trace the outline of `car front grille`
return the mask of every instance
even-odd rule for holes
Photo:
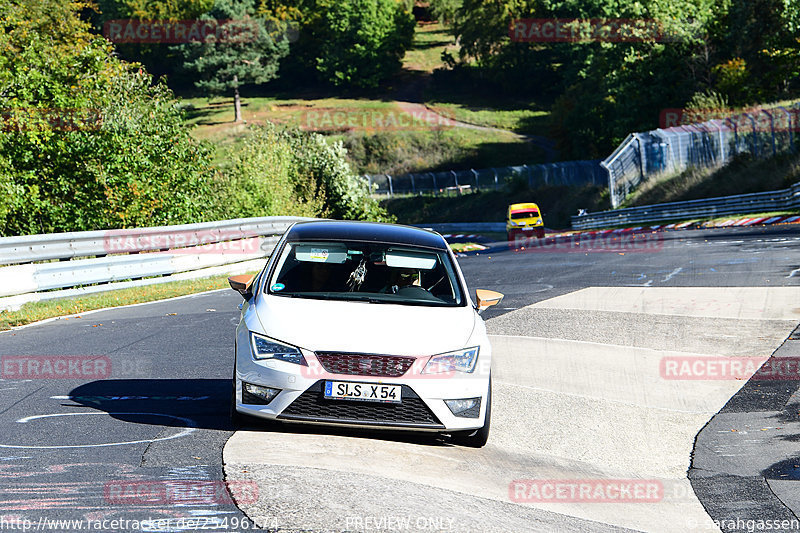
[[[409,386],[403,384],[401,394],[402,400],[401,404],[370,402],[351,400],[330,400],[323,397],[323,388],[324,380],[320,380],[310,387],[293,402],[279,415],[279,419],[290,420],[400,427],[413,427],[437,429],[445,428],[436,416]]]
[[[327,372],[338,374],[371,376],[378,377],[399,377],[406,373],[416,359],[415,357],[344,353],[324,352],[319,352],[315,355]]]

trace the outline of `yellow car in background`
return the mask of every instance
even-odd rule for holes
[[[545,234],[544,224],[540,209],[536,203],[519,203],[509,205],[507,219],[507,231],[509,241],[514,240],[517,234],[521,233],[526,237],[530,237],[534,235],[538,238],[543,238]]]

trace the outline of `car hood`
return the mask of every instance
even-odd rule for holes
[[[395,355],[431,355],[459,349],[466,346],[478,318],[472,306],[456,307],[426,307],[422,306],[317,300],[264,295],[260,298],[256,312],[265,334],[277,340],[313,351],[336,351],[360,353],[379,353]]]

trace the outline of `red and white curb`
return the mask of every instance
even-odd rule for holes
[[[800,215],[783,215],[785,216],[734,218],[717,222],[707,222],[702,224],[695,222],[674,223],[665,225],[658,225],[627,228],[622,228],[611,230],[581,231],[576,231],[553,233],[546,234],[553,237],[568,236],[579,234],[604,235],[610,233],[618,234],[622,233],[672,230],[723,227],[732,227],[737,226],[741,227],[759,225],[788,224],[793,224],[800,223]]]
[[[612,240],[616,241],[618,237],[626,240],[628,234],[633,238],[638,234],[687,229],[698,229],[730,227],[737,226],[742,227],[760,225],[791,224],[800,224],[800,215],[783,215],[785,216],[762,217],[750,217],[702,223],[694,222],[673,223],[665,225],[641,226],[626,228],[599,230],[557,232],[546,230],[545,240],[556,244],[568,242],[573,242],[576,237],[587,236],[594,238],[603,238],[610,234],[614,236]],[[478,244],[468,250],[463,250],[457,253],[457,256],[469,255],[483,251],[495,249],[499,243],[493,243],[494,246],[485,246]],[[447,239],[455,237],[467,237],[472,238],[480,236],[474,235],[450,235],[443,235]]]

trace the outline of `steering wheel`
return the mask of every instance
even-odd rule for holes
[[[420,286],[414,285],[407,286],[401,287],[397,290],[396,294],[412,298],[416,298],[431,299],[432,295],[429,291],[424,288]]]

